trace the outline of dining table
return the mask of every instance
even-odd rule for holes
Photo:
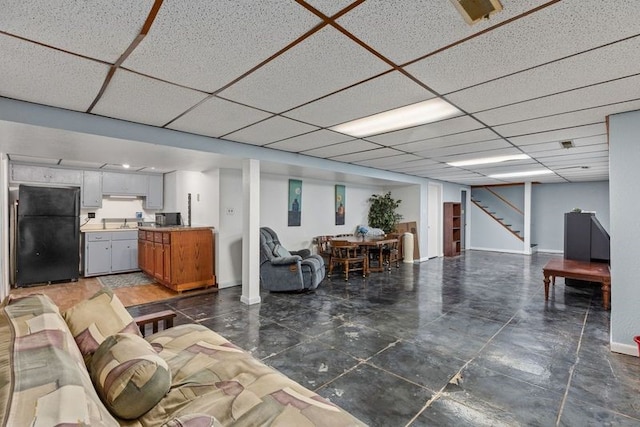
[[[330,240],[335,240],[346,241],[359,246],[367,257],[374,253],[374,258],[377,262],[376,266],[372,267],[368,264],[366,275],[370,272],[380,272],[384,271],[383,254],[383,250],[384,246],[393,243],[398,242],[399,238],[393,238],[385,236],[352,236],[335,237]]]

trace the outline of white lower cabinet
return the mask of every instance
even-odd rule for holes
[[[138,238],[136,230],[127,230],[125,231],[111,231],[89,232],[85,232],[84,257],[84,277],[103,275],[122,272],[139,270],[137,257],[138,251]]]

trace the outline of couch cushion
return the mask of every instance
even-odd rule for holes
[[[115,426],[119,425],[102,403],[94,388],[80,352],[57,307],[49,298],[43,295],[34,295],[12,300],[0,310],[0,410],[4,425],[11,426],[76,425]]]
[[[171,385],[171,373],[167,364],[155,351],[149,343],[139,336],[127,333],[122,333],[107,337],[94,353],[89,367],[90,374],[97,391],[106,407],[115,415],[124,419],[136,419],[148,411],[160,401],[168,391]]]
[[[117,297],[107,288],[103,288],[90,298],[79,303],[62,314],[87,364],[89,363],[91,356],[106,337],[121,332],[125,332],[140,335],[139,329],[131,316]]]
[[[273,250],[273,255],[276,257],[290,257],[291,253],[285,248],[279,244],[276,244]]]

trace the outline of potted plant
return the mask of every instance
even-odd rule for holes
[[[368,216],[368,226],[381,229],[386,233],[392,233],[398,223],[402,218],[402,216],[394,211],[399,207],[401,200],[396,200],[391,197],[391,193],[390,191],[383,195],[373,195],[369,198],[370,206]]]

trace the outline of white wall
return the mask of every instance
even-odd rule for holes
[[[469,209],[470,213],[472,226],[470,236],[470,241],[467,249],[488,250],[501,252],[518,253],[523,253],[523,242],[516,237],[502,226],[485,212],[472,203]]]
[[[564,213],[569,212],[576,207],[588,211],[595,211],[597,218],[606,230],[610,232],[609,181],[600,181],[598,182],[569,183],[547,184],[537,184],[532,186],[532,205],[531,244],[538,244],[538,251],[547,252],[564,252]]]
[[[382,194],[384,190],[376,186],[367,187],[350,184],[345,184],[345,225],[335,225],[334,203],[335,193],[335,184],[344,184],[339,182],[327,182],[268,174],[261,174],[261,214],[260,225],[270,227],[277,233],[280,240],[285,247],[291,250],[298,250],[304,248],[313,249],[312,238],[319,235],[331,235],[353,233],[357,224],[366,224],[369,205],[368,200],[372,194]],[[288,218],[288,181],[290,179],[302,179],[301,226],[291,227],[287,226]]]
[[[638,257],[640,241],[640,199],[638,196],[637,185],[640,175],[640,111],[611,115],[609,122],[610,184],[610,200],[611,270],[612,277],[611,296],[611,350],[637,356],[638,349],[632,338],[640,333],[640,319],[638,307],[640,300],[640,263]]]
[[[202,172],[180,171],[165,174],[164,185],[164,212],[181,212],[183,222],[186,226],[188,219],[188,194],[191,193],[191,226],[212,226],[217,228],[219,221],[219,169]]]
[[[392,199],[401,200],[397,213],[401,214],[403,217],[400,222],[411,222],[415,221],[418,225],[418,229],[420,226],[420,197],[421,185],[409,185],[409,186],[389,188],[387,191],[391,191]]]

